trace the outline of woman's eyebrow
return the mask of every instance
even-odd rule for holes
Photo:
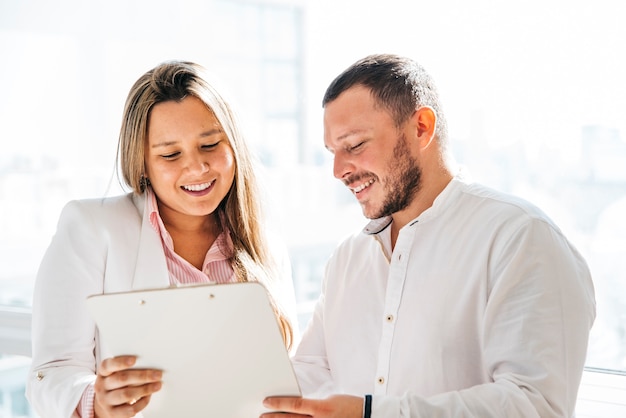
[[[219,134],[223,132],[223,130],[219,128],[216,128],[200,133],[199,137],[204,138]],[[163,141],[152,145],[151,148],[165,147],[167,146],[174,145],[179,141]]]
[[[200,134],[201,137],[206,137],[211,136],[222,133],[224,131],[220,128],[213,128],[215,129],[211,129]]]
[[[173,145],[177,143],[177,141],[162,141],[164,142],[157,143],[152,145],[151,148],[165,147],[166,146]]]

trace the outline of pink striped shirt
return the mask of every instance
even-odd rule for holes
[[[169,276],[170,285],[176,286],[186,284],[209,283],[227,283],[235,281],[234,272],[230,264],[228,255],[232,249],[232,242],[228,231],[222,232],[209,249],[204,259],[202,271],[175,253],[172,239],[165,227],[159,213],[155,195],[149,187],[146,192],[146,202],[144,210],[148,215],[151,226],[160,235],[166,260]],[[83,418],[94,418],[94,384],[92,383],[85,390],[77,407],[76,412]]]
[[[170,281],[170,285],[205,283],[226,283],[233,282],[235,278],[233,270],[228,260],[228,254],[232,249],[232,243],[228,232],[223,232],[219,235],[206,254],[202,270],[200,271],[187,261],[174,252],[174,248],[172,239],[169,233],[166,229],[159,214],[156,197],[152,191],[148,188],[146,203],[150,222],[152,226],[160,235],[166,258]]]

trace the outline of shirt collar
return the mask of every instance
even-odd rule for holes
[[[379,233],[386,229],[392,222],[391,216],[384,217],[372,220],[367,224],[363,230],[364,233],[368,235],[374,235]]]
[[[167,246],[173,247],[171,237],[167,231],[159,214],[157,201],[156,196],[152,191],[150,187],[148,187],[145,192],[146,194],[146,206],[145,210],[149,217],[150,224],[153,228],[159,235]]]
[[[172,239],[163,222],[158,210],[158,206],[155,194],[149,186],[146,190],[145,210],[149,217],[150,224],[160,237],[165,245],[172,251],[174,251]],[[214,261],[228,259],[231,255],[233,247],[232,239],[228,230],[224,229],[218,236],[207,254],[204,264]]]

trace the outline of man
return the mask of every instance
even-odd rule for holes
[[[374,55],[356,62],[333,81],[324,96],[324,145],[334,156],[334,175],[352,190],[370,224],[340,245],[328,262],[320,298],[293,361],[305,398],[268,398],[264,404],[271,409],[319,418],[444,417],[572,417],[585,359],[589,332],[596,315],[593,284],[585,261],[559,230],[539,209],[524,201],[469,182],[457,171],[447,147],[446,125],[435,86],[425,70],[411,59],[390,55]]]

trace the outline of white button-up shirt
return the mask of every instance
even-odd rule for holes
[[[595,317],[594,289],[586,263],[561,232],[540,210],[525,201],[455,178],[437,198],[432,207],[401,229],[393,251],[390,242],[390,219],[373,220],[362,232],[349,238],[338,247],[328,263],[319,301],[293,360],[304,396],[322,397],[334,393],[373,394],[372,418],[390,417],[572,417],[585,359],[589,332]]]

